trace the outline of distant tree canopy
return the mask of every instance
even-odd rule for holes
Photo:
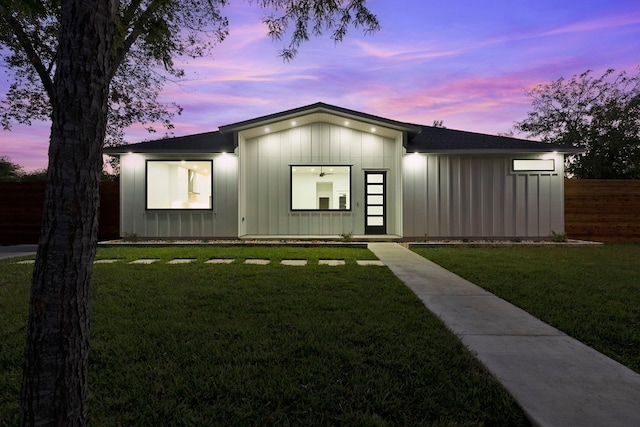
[[[566,173],[570,176],[583,179],[640,179],[640,68],[635,75],[629,75],[624,71],[616,74],[615,69],[610,69],[597,78],[591,70],[574,76],[567,80],[563,78],[538,86],[528,93],[532,100],[532,109],[526,119],[515,123],[515,129],[546,142],[568,144],[585,149],[583,153],[567,157]]]
[[[19,181],[24,173],[21,166],[17,164],[12,162],[10,158],[5,156],[0,156],[0,182],[12,182]]]
[[[14,162],[7,156],[0,156],[0,182],[46,182],[47,176],[47,172],[46,168],[34,170],[30,172],[25,172],[22,166]],[[101,181],[117,181],[120,175],[116,173],[110,174],[103,170]]]

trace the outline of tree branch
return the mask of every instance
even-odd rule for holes
[[[33,44],[26,33],[25,33],[19,20],[14,17],[6,6],[0,4],[0,17],[5,20],[5,21],[13,31],[20,45],[24,51],[28,60],[32,65],[41,79],[45,90],[50,99],[51,99],[53,91],[53,83],[47,67],[43,63],[36,51]]]
[[[145,24],[152,18],[155,13],[166,0],[155,0],[150,3],[146,10],[144,10],[135,22],[132,21],[135,14],[135,9],[140,6],[141,1],[133,1],[125,13],[122,28],[132,28],[131,32],[124,39],[120,46],[115,46],[115,51],[111,63],[111,68],[109,78],[113,78],[118,68],[133,45],[139,37],[143,34]]]

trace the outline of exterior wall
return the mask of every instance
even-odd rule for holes
[[[237,156],[232,154],[190,155],[150,155],[128,154],[121,156],[121,174],[120,189],[121,193],[120,232],[122,236],[134,234],[140,237],[151,238],[195,238],[202,239],[220,237],[237,237],[238,187],[238,167]],[[151,159],[174,160],[213,160],[212,210],[146,210],[146,161]]]
[[[546,238],[553,232],[564,232],[564,160],[562,155],[553,154],[537,155],[434,155],[408,154],[403,158],[404,238]],[[512,172],[512,159],[533,159],[554,157],[556,170],[552,172]]]
[[[240,168],[239,235],[270,235],[275,236],[298,235],[327,235],[336,236],[343,233],[364,234],[364,170],[387,170],[387,234],[400,234],[402,229],[401,180],[402,137],[399,131],[396,140],[327,123],[317,123],[268,134],[245,140],[241,134],[239,138]],[[351,211],[291,211],[291,184],[290,169],[291,165],[351,165]]]

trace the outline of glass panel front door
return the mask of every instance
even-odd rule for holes
[[[386,234],[386,172],[382,171],[365,171],[365,234]]]

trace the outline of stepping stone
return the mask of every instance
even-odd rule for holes
[[[21,260],[23,261],[18,261],[17,264],[34,264],[35,262],[35,260]]]
[[[282,260],[281,263],[282,265],[297,266],[303,266],[307,265],[307,260]]]
[[[246,259],[245,262],[245,264],[261,265],[266,265],[270,263],[270,260],[268,259]]]
[[[357,264],[363,266],[384,266],[384,264],[382,261],[378,260],[356,260]]]
[[[107,264],[114,263],[120,261],[119,259],[100,259],[94,261],[94,264]]]
[[[345,265],[345,261],[343,260],[319,260],[318,263],[320,265],[336,266]]]
[[[132,264],[151,264],[155,262],[159,261],[159,259],[139,259],[131,262],[129,263]]]
[[[190,263],[194,261],[196,261],[196,259],[175,259],[168,261],[168,264],[185,264]]]
[[[213,264],[229,264],[235,261],[233,260],[235,259],[211,259],[207,261],[204,263]]]

